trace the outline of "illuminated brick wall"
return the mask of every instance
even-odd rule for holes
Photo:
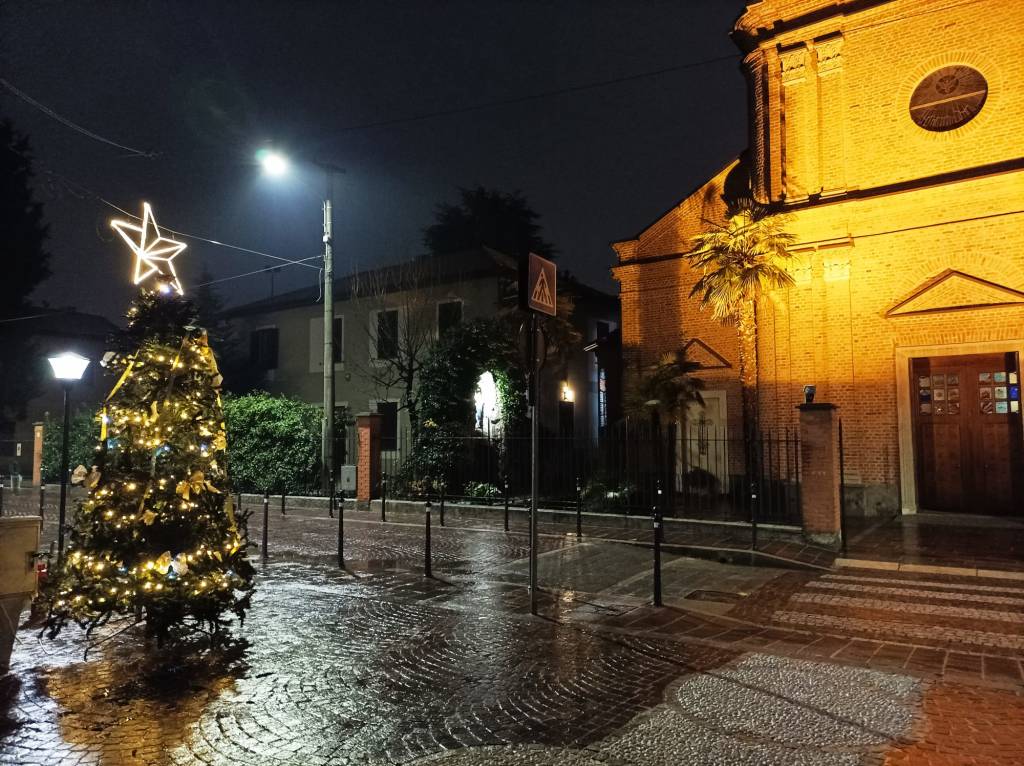
[[[785,204],[797,242],[796,285],[759,305],[759,401],[764,427],[794,427],[803,384],[817,384],[818,400],[838,403],[845,426],[849,483],[864,487],[855,500],[867,512],[900,507],[896,379],[909,371],[896,368],[896,348],[1024,339],[1024,306],[963,309],[967,305],[1013,302],[1013,290],[1024,291],[1024,98],[1023,14],[1019,2],[990,0],[935,12],[942,4],[917,0],[835,3],[822,0],[765,0],[750,5],[738,22],[736,40],[744,48],[751,102],[750,169],[752,190],[758,199]],[[699,338],[731,361],[733,369],[706,372],[709,387],[728,389],[730,425],[739,426],[741,410],[737,384],[735,331],[704,317],[688,294],[696,277],[677,255],[688,250],[703,218],[721,218],[721,196],[731,165],[634,239],[615,244],[620,263],[613,272],[621,284],[624,349],[648,360],[686,338]],[[917,84],[933,70],[950,63],[968,65],[983,74],[989,89],[980,113],[961,127],[941,132],[924,130],[910,118],[910,98]],[[921,290],[912,307],[934,313],[901,315],[894,307]],[[951,269],[998,286],[956,276],[928,289],[930,282]]]

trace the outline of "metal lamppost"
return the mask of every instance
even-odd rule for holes
[[[64,545],[66,514],[66,505],[69,463],[70,397],[71,385],[81,379],[89,363],[88,359],[74,352],[66,352],[47,358],[53,371],[54,377],[63,383],[64,403],[62,446],[60,468],[61,473],[58,532],[57,572],[61,570]]]
[[[334,420],[335,396],[333,348],[334,307],[333,284],[333,202],[333,177],[344,172],[340,167],[320,161],[309,162],[324,171],[326,180],[325,196],[322,203],[323,217],[323,227],[322,240],[324,244],[323,262],[324,266],[323,391],[322,444],[321,448],[322,466],[321,489],[333,499],[333,483],[335,479],[334,450],[335,425]],[[266,174],[273,177],[281,177],[288,173],[291,163],[285,155],[275,151],[264,149],[257,153],[257,158]]]

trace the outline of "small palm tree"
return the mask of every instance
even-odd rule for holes
[[[663,355],[657,363],[638,371],[627,384],[624,400],[625,410],[632,415],[646,415],[657,414],[661,423],[680,419],[685,406],[692,402],[704,404],[700,392],[704,387],[704,382],[694,375],[701,365],[688,359],[684,348]]]
[[[692,267],[701,274],[690,295],[699,295],[701,308],[709,310],[714,318],[737,326],[740,341],[739,360],[745,427],[748,435],[756,431],[757,413],[755,392],[757,383],[757,327],[756,306],[759,299],[770,291],[791,286],[794,280],[786,268],[793,256],[787,249],[796,239],[784,229],[790,218],[750,199],[742,199],[728,206],[725,225],[714,224],[711,230],[694,237],[694,248],[686,256]]]

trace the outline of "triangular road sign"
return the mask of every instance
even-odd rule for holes
[[[531,310],[552,316],[556,316],[557,274],[554,263],[530,252],[528,259],[527,277],[525,286],[525,290],[522,294],[525,298],[526,307]]]
[[[531,302],[545,306],[554,306],[554,301],[548,286],[545,272],[541,270],[532,291]]]

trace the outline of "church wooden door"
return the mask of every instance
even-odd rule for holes
[[[1024,446],[1022,440],[1020,382],[1017,357],[1014,353],[919,358],[912,360],[911,381],[918,501],[922,510],[951,511],[1000,515],[1019,515],[1024,494]]]

